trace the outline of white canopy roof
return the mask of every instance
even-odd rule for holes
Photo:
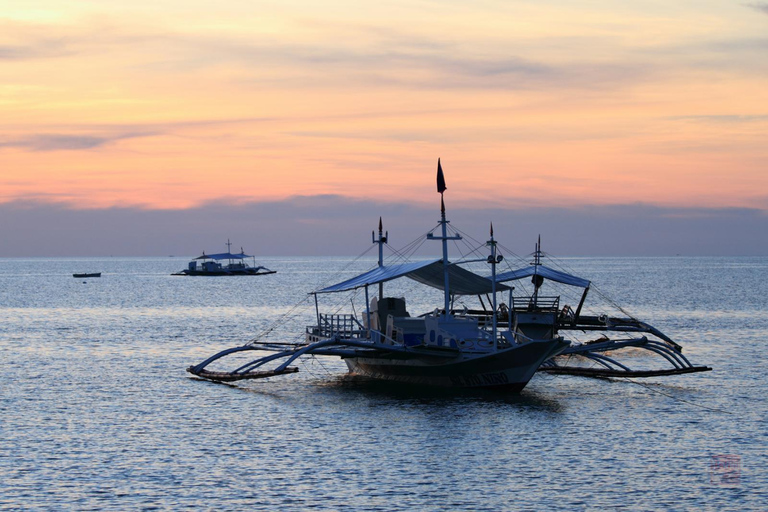
[[[346,291],[392,280],[401,277],[407,277],[432,287],[442,290],[444,289],[444,267],[441,259],[407,263],[377,267],[372,270],[318,291],[317,293],[328,293]],[[459,295],[478,295],[492,292],[492,280],[455,265],[449,265],[448,269],[449,277],[449,284],[451,293]],[[500,284],[496,284],[496,291],[509,290],[507,286]]]
[[[210,259],[216,260],[229,259],[239,259],[250,258],[254,256],[244,254],[244,253],[235,254],[227,252],[228,253],[220,253],[207,255],[204,253],[200,256],[193,259],[197,260]]]
[[[530,265],[530,266],[496,275],[497,282],[504,282],[516,280],[535,275],[539,275],[547,279],[568,285],[586,288],[590,287],[590,281],[585,279],[581,278],[556,270],[550,268],[543,265]]]

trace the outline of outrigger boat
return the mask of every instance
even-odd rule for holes
[[[241,247],[241,253],[231,253],[231,242],[228,240],[226,245],[228,249],[226,253],[220,253],[207,255],[205,253],[189,262],[188,268],[171,275],[202,276],[241,276],[245,275],[252,276],[272,274],[277,272],[264,267],[256,265],[254,256],[245,254]],[[244,259],[251,258],[253,261],[253,265],[249,265]],[[223,265],[221,261],[228,261]]]
[[[459,231],[449,227],[443,195],[446,188],[442,170],[438,160],[437,190],[441,195],[441,218],[436,227],[426,234],[425,239],[442,242],[442,257],[434,260],[384,264],[383,249],[388,240],[380,218],[378,237],[371,236],[379,251],[378,264],[372,270],[313,292],[316,323],[308,327],[300,343],[272,343],[256,339],[244,345],[222,351],[186,370],[201,378],[224,382],[271,377],[299,371],[292,364],[303,356],[337,356],[345,361],[350,373],[405,383],[458,388],[498,388],[516,392],[523,389],[537,370],[555,373],[602,377],[637,377],[667,375],[711,370],[703,366],[694,366],[682,355],[680,346],[658,330],[633,318],[582,314],[584,303],[592,287],[589,281],[543,264],[539,240],[531,265],[498,274],[497,265],[503,262],[491,226],[490,239],[483,244],[489,254],[480,258],[449,261],[447,243],[464,239]],[[383,284],[404,277],[443,291],[443,306],[417,316],[410,316],[403,297],[386,297]],[[319,297],[360,289],[364,291],[366,308],[359,314],[321,313]],[[611,353],[634,348],[660,357],[668,367],[642,370],[632,369]],[[560,296],[544,296],[541,289],[545,281],[584,289],[575,310],[568,305],[560,306]],[[227,356],[248,351],[267,353],[230,371],[212,371],[207,367]],[[535,287],[530,295],[514,296],[514,287],[504,283],[517,282],[529,276]],[[478,265],[481,260],[490,266],[490,276],[474,272],[460,265]],[[474,296],[480,300],[478,308],[458,307],[456,302]],[[597,340],[581,340],[579,334],[601,332]],[[499,293],[508,293],[508,305],[497,301]],[[371,287],[379,293],[370,298]]]
[[[514,391],[522,390],[542,363],[570,346],[562,337],[533,338],[516,331],[499,329],[496,296],[509,288],[493,279],[497,265],[501,260],[492,233],[487,245],[491,253],[484,259],[491,266],[491,278],[467,270],[448,259],[448,242],[462,239],[461,234],[449,235],[443,195],[446,188],[442,170],[438,161],[438,191],[441,195],[441,218],[437,226],[426,237],[442,243],[442,258],[384,266],[383,247],[387,240],[380,220],[378,237],[379,261],[374,269],[342,282],[314,292],[317,324],[307,328],[304,344],[288,347],[255,342],[223,351],[187,370],[191,373],[210,380],[223,381],[268,377],[298,371],[289,365],[303,355],[326,355],[342,357],[351,372],[371,377],[415,384],[465,388],[474,387],[504,388]],[[384,296],[384,283],[406,277],[443,291],[443,306],[418,316],[412,316],[407,312],[405,299]],[[353,314],[324,314],[319,311],[318,299],[321,295],[344,292],[364,288],[367,308],[360,317]],[[274,352],[243,365],[231,372],[211,372],[205,367],[226,355],[251,350]],[[451,310],[451,302],[456,296],[490,295],[492,305],[491,313],[481,317]],[[369,301],[370,287],[378,287],[378,296]],[[275,362],[279,365],[273,370],[263,370],[266,364]]]

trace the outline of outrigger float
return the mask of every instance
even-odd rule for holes
[[[423,239],[442,242],[442,257],[434,260],[384,264],[383,249],[388,240],[380,218],[378,237],[371,236],[378,247],[378,265],[368,272],[313,292],[316,323],[306,328],[303,341],[293,343],[272,343],[256,339],[244,345],[222,351],[186,370],[200,378],[224,382],[272,377],[297,372],[299,368],[291,365],[304,356],[335,356],[345,361],[350,373],[411,384],[460,388],[496,388],[516,392],[522,390],[536,371],[596,377],[648,377],[707,371],[709,367],[692,365],[682,353],[681,346],[655,328],[628,316],[589,315],[581,313],[591,287],[590,281],[544,265],[539,241],[531,264],[522,268],[499,273],[496,268],[503,260],[491,226],[490,239],[483,244],[487,255],[451,262],[448,257],[448,242],[464,240],[462,234],[448,225],[443,195],[446,188],[441,166],[438,160],[437,190],[441,195],[441,220]],[[443,306],[417,316],[409,315],[404,298],[384,296],[384,283],[404,277],[443,291]],[[359,314],[320,313],[320,296],[364,289],[366,308]],[[545,281],[582,289],[577,306],[560,305],[561,296],[544,296],[541,291]],[[640,349],[660,360],[666,367],[632,369],[615,354]],[[250,351],[267,353],[230,371],[212,371],[207,367],[227,356]],[[510,284],[531,277],[533,293],[518,296]],[[481,262],[490,266],[490,275],[485,276],[463,267]],[[477,296],[479,306],[471,310],[462,302]],[[497,302],[498,294],[508,294],[508,304]],[[579,338],[598,332],[599,338],[588,340]],[[475,257],[480,254],[477,246],[472,251]],[[378,293],[370,298],[371,286]]]

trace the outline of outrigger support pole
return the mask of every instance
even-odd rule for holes
[[[584,303],[590,288],[591,287],[587,286],[584,291],[582,295],[581,299],[577,308],[574,315],[574,319],[572,323],[573,324],[575,325],[578,320]]]

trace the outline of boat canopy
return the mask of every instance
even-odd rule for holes
[[[504,282],[516,280],[535,275],[538,275],[550,280],[564,284],[584,288],[588,288],[591,281],[581,278],[556,270],[550,268],[543,265],[530,265],[530,266],[496,275],[496,282]]]
[[[230,259],[241,259],[254,257],[243,253],[238,254],[226,253],[221,253],[208,255],[204,254],[194,259],[196,260],[209,259],[217,260]]]
[[[367,272],[337,284],[321,289],[315,293],[329,293],[347,291],[392,280],[401,277],[407,277],[429,286],[442,290],[444,289],[444,269],[442,259],[438,259],[377,267]],[[450,288],[451,292],[458,295],[478,295],[492,292],[492,280],[455,265],[449,265],[448,269]],[[507,286],[500,284],[496,284],[496,291],[509,290]]]

